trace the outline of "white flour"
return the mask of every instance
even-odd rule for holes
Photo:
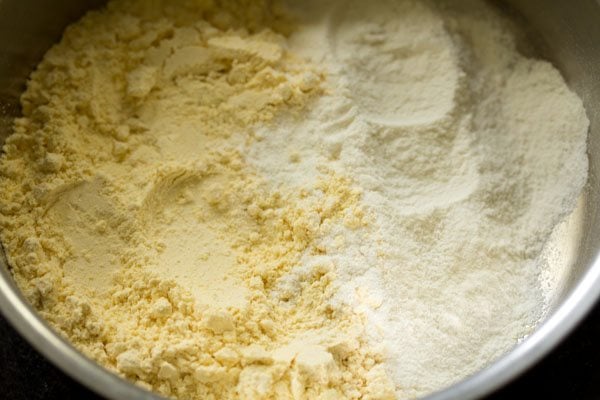
[[[322,255],[306,254],[303,260],[304,269],[325,263],[335,265],[339,284],[333,304],[352,306],[366,315],[372,344],[382,346],[387,355],[387,366],[401,397],[417,397],[457,381],[490,363],[532,331],[543,312],[544,298],[536,261],[554,226],[572,210],[587,177],[586,137],[588,122],[580,100],[569,90],[559,73],[547,62],[524,57],[516,49],[516,31],[509,21],[479,1],[442,2],[392,1],[355,1],[303,2],[297,11],[301,26],[290,40],[292,50],[327,68],[329,94],[319,99],[305,119],[283,118],[278,125],[257,129],[260,140],[248,149],[250,160],[277,186],[308,187],[326,168],[353,178],[355,185],[363,189],[363,202],[373,215],[374,225],[366,231],[352,231],[340,226],[321,242]],[[301,268],[280,280],[280,293],[297,290]]]

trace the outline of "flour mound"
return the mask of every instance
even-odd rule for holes
[[[351,188],[347,179],[332,173],[313,185],[320,198],[302,197],[288,190],[273,190],[245,161],[238,147],[255,140],[253,127],[267,122],[283,111],[299,113],[321,92],[322,71],[286,50],[286,23],[277,10],[262,2],[114,1],[68,28],[61,42],[51,49],[32,76],[22,97],[23,117],[15,122],[14,134],[7,140],[0,165],[0,235],[17,283],[42,316],[79,349],[115,373],[159,394],[182,399],[283,398],[391,398],[395,390],[383,366],[383,356],[365,342],[364,320],[349,309],[333,309],[328,306],[334,274],[330,265],[316,265],[301,278],[301,291],[293,298],[282,299],[269,296],[273,283],[296,265],[303,254],[317,252],[316,241],[339,221],[362,225],[358,192]]]
[[[250,160],[278,187],[308,188],[325,168],[351,177],[354,184],[363,190],[362,203],[374,222],[359,233],[339,226],[320,240],[321,254],[305,254],[301,264],[332,263],[337,275],[334,305],[349,305],[366,317],[370,342],[384,347],[387,368],[400,398],[413,398],[439,390],[483,368],[532,332],[545,311],[545,299],[551,298],[540,281],[539,256],[555,225],[572,211],[587,178],[586,137],[589,123],[580,99],[569,90],[557,70],[548,62],[523,56],[517,50],[516,38],[523,37],[513,23],[483,2],[381,1],[374,2],[313,2],[299,10],[301,28],[290,38],[292,49],[328,68],[327,91],[301,122],[283,116],[278,123],[258,130],[263,140],[250,147]],[[293,287],[296,270],[277,286],[283,292]]]

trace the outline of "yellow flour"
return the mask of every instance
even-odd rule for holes
[[[300,291],[282,299],[269,294],[274,283],[297,264],[302,254],[321,252],[316,243],[337,222],[356,229],[369,221],[358,204],[360,195],[345,178],[326,172],[311,194],[270,190],[246,163],[238,148],[253,138],[252,126],[270,121],[279,110],[298,111],[320,91],[322,73],[286,50],[286,31],[290,25],[267,2],[245,1],[114,1],[68,28],[61,42],[50,50],[32,77],[22,98],[23,116],[15,122],[15,133],[7,140],[0,164],[0,233],[17,283],[43,316],[82,351],[116,373],[160,394],[188,399],[265,398],[393,398],[395,389],[385,374],[380,354],[365,345],[363,319],[350,311],[328,307],[334,270],[331,265],[317,265],[302,278]]]

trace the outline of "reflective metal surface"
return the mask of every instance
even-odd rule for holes
[[[486,369],[467,379],[428,398],[434,400],[478,398],[496,389],[534,364],[568,334],[591,308],[600,294],[600,141],[600,1],[586,0],[567,2],[560,0],[506,0],[495,2],[525,20],[539,42],[542,53],[560,69],[571,87],[583,100],[592,125],[589,140],[590,174],[589,181],[576,212],[556,230],[548,250],[555,288],[547,318],[532,335],[499,360]],[[58,40],[65,25],[77,19],[86,9],[103,4],[102,0],[60,0],[49,2],[26,0],[0,0],[0,141],[10,133],[12,119],[18,115],[18,97],[24,88],[25,80],[50,45]],[[156,399],[159,398],[113,375],[86,358],[53,332],[24,300],[14,285],[2,253],[0,251],[0,310],[19,332],[37,349],[69,375],[104,396],[113,399]]]

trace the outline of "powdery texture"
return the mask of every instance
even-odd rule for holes
[[[445,387],[490,363],[531,332],[542,315],[546,297],[539,282],[538,257],[555,224],[570,212],[586,179],[585,141],[588,122],[581,103],[549,63],[520,55],[516,49],[517,31],[506,19],[479,1],[311,1],[274,6],[256,1],[182,1],[115,1],[69,28],[60,44],[51,49],[35,72],[22,99],[23,110],[0,163],[0,213],[1,237],[18,284],[46,319],[81,350],[115,372],[161,394],[181,398],[413,398]],[[295,30],[283,15],[295,14]]]
[[[68,28],[60,44],[52,48],[34,73],[22,98],[23,116],[15,122],[15,133],[7,140],[0,166],[0,220],[2,240],[16,280],[28,299],[53,326],[83,352],[116,373],[160,394],[186,399],[267,398],[393,398],[393,387],[383,366],[383,358],[365,342],[364,318],[348,309],[329,307],[333,276],[331,264],[316,265],[299,278],[300,292],[292,299],[275,299],[268,293],[281,276],[296,266],[303,254],[319,253],[316,241],[339,223],[357,229],[367,222],[359,203],[360,191],[352,188],[348,179],[332,173],[315,182],[311,189],[318,197],[269,188],[235,149],[254,140],[251,127],[272,119],[281,110],[298,113],[320,90],[322,76],[319,70],[287,51],[282,21],[277,11],[260,2],[114,1]]]
[[[586,139],[588,122],[580,99],[568,89],[558,71],[547,62],[522,56],[517,50],[517,38],[522,36],[513,24],[483,2],[367,1],[320,1],[289,6],[297,11],[299,27],[290,39],[291,49],[329,70],[325,93],[301,124],[286,118],[257,131],[262,140],[252,145],[249,160],[270,178],[274,187],[307,187],[320,176],[322,167],[353,178],[354,184],[364,190],[362,201],[367,212],[375,214],[375,224],[356,232],[338,226],[319,241],[323,251],[317,255],[304,255],[301,265],[332,263],[336,272],[334,304],[349,305],[366,316],[370,341],[385,348],[387,372],[393,377],[399,398],[414,398],[447,386],[479,370],[504,353],[533,330],[544,313],[544,300],[551,297],[542,291],[538,258],[555,225],[572,210],[587,177]],[[283,293],[297,290],[295,270],[281,279],[276,288]]]

